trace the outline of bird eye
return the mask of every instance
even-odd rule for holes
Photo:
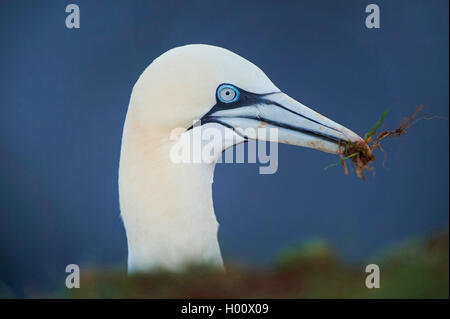
[[[231,85],[224,84],[220,86],[219,87],[217,91],[217,98],[223,103],[231,103],[237,101],[239,97],[239,93],[238,89]]]

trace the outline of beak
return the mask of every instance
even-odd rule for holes
[[[357,134],[300,103],[281,92],[247,97],[245,103],[233,108],[214,108],[203,118],[201,122],[217,122],[232,129],[246,139],[253,139],[277,142],[311,148],[330,153],[340,153],[347,142],[356,142],[362,140]],[[279,134],[266,134],[268,130],[261,130],[261,128],[276,128]]]

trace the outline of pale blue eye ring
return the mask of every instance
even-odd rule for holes
[[[232,103],[238,100],[240,94],[239,90],[235,87],[231,85],[225,84],[221,84],[217,90],[217,97],[220,102],[225,103]]]

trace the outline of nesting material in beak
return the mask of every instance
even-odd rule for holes
[[[376,132],[379,128],[388,112],[387,108],[380,118],[366,134],[364,140],[353,142],[349,142],[343,147],[343,151],[339,154],[341,159],[338,163],[327,166],[326,169],[330,167],[342,164],[345,174],[348,175],[348,169],[345,160],[350,159],[352,163],[352,167],[355,169],[357,177],[365,180],[364,170],[374,170],[371,165],[374,161],[375,157],[372,152],[375,149],[379,149],[384,152],[383,148],[381,146],[381,141],[389,137],[391,138],[398,137],[407,133],[407,130],[418,120],[414,121],[418,113],[422,111],[424,107],[423,105],[419,105],[412,114],[412,115],[401,120],[399,126],[393,130],[384,130],[379,133]]]

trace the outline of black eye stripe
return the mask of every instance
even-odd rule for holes
[[[238,87],[231,84],[224,83],[219,85],[216,92],[216,103],[200,120],[201,125],[210,121],[209,116],[217,111],[233,109],[256,104],[271,104],[273,103],[264,97],[274,94],[279,93],[281,91],[258,94],[246,91]],[[233,102],[229,103],[225,103],[219,100],[219,89],[225,85],[235,88],[239,92],[239,96],[237,100]],[[187,130],[194,128],[191,125]]]
[[[268,105],[271,104],[284,109],[287,111],[297,115],[311,121],[324,126],[330,129],[337,131],[336,129],[326,125],[320,123],[315,120],[287,108],[281,105],[274,101],[267,99],[266,97],[272,94],[279,93],[281,92],[272,92],[260,94],[249,92],[234,86],[240,93],[238,100],[232,103],[223,103],[219,100],[217,100],[217,104],[212,107],[210,111],[205,114],[202,118],[202,120],[205,119],[212,114],[218,111],[243,107],[258,104],[264,104]]]
[[[267,104],[268,101],[264,99],[264,97],[273,94],[280,92],[272,92],[260,94],[249,92],[238,87],[234,85],[226,83],[222,83],[224,84],[219,85],[217,89],[216,96],[216,103],[207,114],[223,109],[238,108],[238,107],[247,106],[260,103]],[[230,103],[225,103],[221,101],[219,97],[221,89],[224,87],[229,89],[224,93],[227,95],[232,94],[231,90],[233,90],[233,88],[238,91],[239,95],[238,99]]]

